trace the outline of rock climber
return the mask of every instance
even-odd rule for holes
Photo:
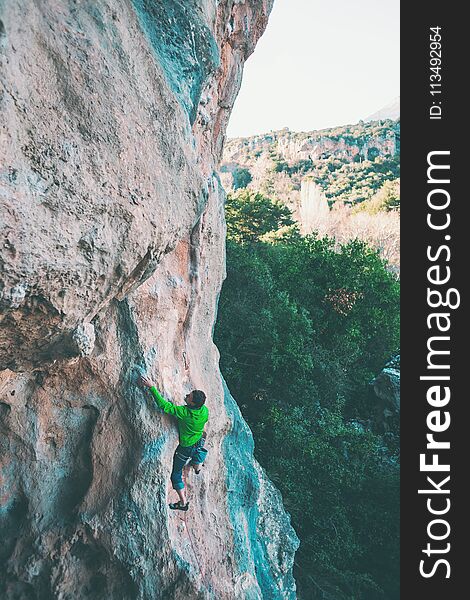
[[[209,416],[209,411],[205,405],[206,397],[204,392],[200,390],[194,390],[185,396],[185,405],[176,405],[166,400],[159,392],[153,383],[145,376],[141,375],[140,380],[143,386],[149,388],[157,406],[166,413],[175,416],[177,420],[179,433],[179,444],[174,453],[171,477],[172,486],[179,498],[178,502],[168,504],[171,510],[188,511],[189,503],[186,498],[182,473],[185,466],[190,463],[196,473],[199,474],[207,454],[207,450],[204,447],[206,437],[204,428]]]

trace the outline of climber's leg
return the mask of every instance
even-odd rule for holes
[[[169,507],[174,510],[181,510],[185,511],[189,508],[189,503],[187,502],[184,488],[180,489],[177,489],[176,491],[178,495],[179,499],[179,501],[175,503],[171,503],[170,502]]]
[[[173,459],[173,466],[171,476],[172,487],[177,492],[180,502],[170,505],[170,508],[177,508],[184,509],[183,507],[188,506],[184,489],[184,484],[182,474],[184,466],[190,461],[191,457],[184,453],[184,452],[180,446],[177,447]]]
[[[199,447],[194,454],[194,455],[190,464],[193,467],[196,474],[199,474],[202,466],[203,466],[205,460],[208,452],[205,448],[201,447]]]
[[[169,506],[170,509],[175,510],[187,511],[189,507],[189,502],[182,504],[181,501],[179,501],[175,503],[170,503]]]
[[[177,489],[176,491],[178,495],[180,502],[182,505],[186,505],[187,502],[184,488],[182,489]]]

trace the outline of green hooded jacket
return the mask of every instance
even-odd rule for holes
[[[193,445],[201,439],[205,425],[208,420],[209,414],[208,408],[204,405],[199,408],[191,408],[186,405],[175,405],[171,402],[167,401],[158,391],[155,386],[151,386],[150,390],[158,407],[162,409],[165,413],[175,416],[177,418],[179,433],[180,445],[183,447],[188,447]]]

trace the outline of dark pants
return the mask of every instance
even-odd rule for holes
[[[173,459],[173,466],[171,476],[171,480],[173,489],[178,490],[183,489],[184,485],[182,477],[183,468],[188,464],[195,465],[202,464],[206,458],[207,450],[203,447],[205,442],[205,438],[201,438],[197,443],[192,446],[186,447],[179,445],[176,449]]]

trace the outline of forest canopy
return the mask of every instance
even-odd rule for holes
[[[338,247],[331,238],[301,237],[287,209],[259,193],[246,192],[227,199],[227,278],[222,289],[215,339],[221,353],[221,370],[254,435],[257,458],[283,494],[283,499],[301,541],[295,569],[300,598],[361,600],[398,599],[399,472],[398,423],[384,433],[375,424],[376,401],[369,384],[399,347],[399,283],[378,254],[358,239]]]

